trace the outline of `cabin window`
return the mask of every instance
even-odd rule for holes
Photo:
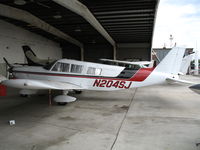
[[[70,64],[64,63],[62,65],[62,72],[69,72],[70,66]]]
[[[97,68],[96,67],[95,74],[96,75],[100,75],[102,70],[103,69]]]
[[[96,68],[89,67],[87,71],[87,74],[90,74],[95,75],[95,70]]]
[[[96,75],[100,75],[101,74],[101,70],[102,69],[98,68],[89,67],[87,71],[87,74]]]
[[[141,66],[139,65],[128,65],[126,64],[125,66],[126,70],[137,70],[141,68]]]
[[[57,62],[54,66],[52,70],[52,71],[65,72],[69,72],[70,64],[65,63]]]
[[[82,65],[78,65],[72,64],[71,67],[71,71],[69,72],[76,73],[81,73],[83,68],[83,66]]]

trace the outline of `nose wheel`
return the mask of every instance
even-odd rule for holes
[[[74,90],[75,94],[81,94],[83,92],[79,90]]]
[[[63,106],[67,104],[67,102],[57,102],[57,105]]]

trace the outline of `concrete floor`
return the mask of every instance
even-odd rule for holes
[[[52,150],[101,150],[196,150],[200,149],[195,143],[200,143],[200,95],[189,90],[186,86],[174,84],[169,84],[164,86],[154,86],[129,90],[113,92],[96,92],[86,91],[79,95],[75,95],[79,100],[64,106],[48,106],[48,101],[46,96],[33,96],[29,98],[22,98],[18,96],[9,89],[9,96],[5,97],[0,97],[0,150],[41,150],[45,149]],[[183,77],[193,81],[200,82],[200,77]],[[10,126],[7,121],[13,119],[16,121],[16,125]]]

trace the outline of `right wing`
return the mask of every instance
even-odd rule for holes
[[[25,89],[52,89],[61,90],[78,89],[82,89],[84,88],[78,85],[73,84],[65,82],[54,81],[46,80],[41,80],[25,79],[12,79],[10,80],[5,80],[1,82],[1,84],[11,87]]]
[[[196,84],[189,87],[192,91],[193,91],[198,94],[200,94],[200,84]]]
[[[139,61],[135,62],[123,61],[118,60],[104,59],[100,59],[101,61],[110,62],[120,63],[125,64],[138,65],[148,65],[153,63],[150,61]]]
[[[167,79],[166,77],[166,81],[172,82],[176,82],[186,84],[195,84],[197,83],[185,80],[173,78],[168,77]]]

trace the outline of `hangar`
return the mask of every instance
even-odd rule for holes
[[[151,60],[151,51],[153,31],[155,20],[156,12],[158,4],[158,0],[111,0],[107,1],[95,0],[69,0],[65,1],[61,0],[3,0],[0,2],[1,36],[1,53],[12,62],[24,63],[24,55],[23,57],[21,46],[25,44],[31,46],[38,55],[43,58],[58,58],[62,57],[67,58],[97,62],[101,58],[120,59],[147,60]],[[16,54],[13,57],[10,53]],[[2,59],[0,63],[3,63]]]
[[[25,150],[48,149],[55,150],[60,149],[81,150],[103,150],[162,149],[168,149],[175,150],[179,149],[186,150],[199,148],[200,137],[199,104],[200,106],[199,95],[196,95],[185,86],[179,86],[171,84],[163,86],[157,86],[113,92],[97,92],[85,91],[81,94],[76,96],[79,100],[64,107],[58,107],[53,104],[50,108],[47,104],[48,97],[34,96],[24,99],[18,96],[18,90],[9,89],[6,97],[0,96],[0,149],[5,149]],[[147,60],[151,60],[151,46],[157,8],[159,0],[76,0],[0,0],[0,55],[7,58],[12,63],[22,63],[26,62],[22,49],[22,45],[29,45],[40,58],[69,58],[97,62],[101,58],[118,59]],[[0,74],[6,75],[6,67],[2,57],[0,59]],[[16,122],[15,126],[9,126],[8,121]],[[199,77],[193,77],[192,80],[200,82]]]

